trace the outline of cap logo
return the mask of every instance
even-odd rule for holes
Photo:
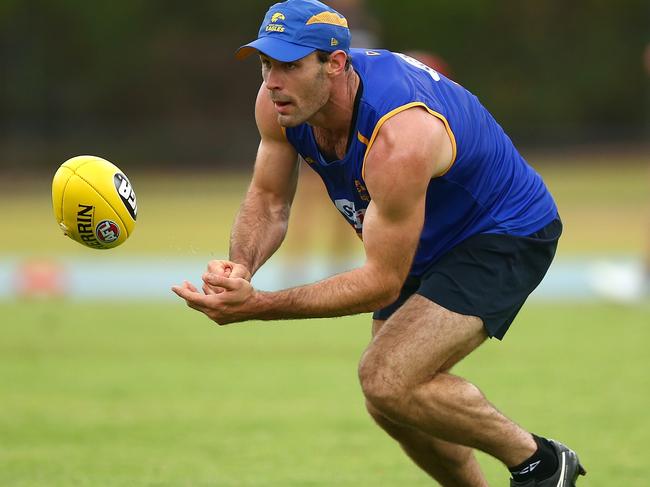
[[[274,13],[271,19],[271,22],[274,23],[279,21],[280,20],[285,20],[285,15],[280,12],[275,12],[277,13]]]
[[[336,46],[340,43],[339,42],[336,38],[331,38],[331,42],[330,45],[332,46]]]
[[[313,16],[306,22],[306,25],[317,24],[328,24],[348,28],[348,24],[346,19],[337,15],[332,12],[326,11]]]
[[[271,19],[271,23],[267,24],[265,31],[268,32],[278,32],[280,33],[285,31],[285,26],[276,23],[280,21],[285,20],[285,15],[280,12],[277,12],[272,15]]]

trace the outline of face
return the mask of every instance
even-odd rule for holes
[[[326,64],[320,62],[315,52],[301,59],[290,63],[281,62],[260,54],[263,78],[278,115],[278,122],[284,127],[294,127],[307,121],[325,105],[329,98],[329,81],[325,71]]]

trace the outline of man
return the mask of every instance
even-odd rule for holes
[[[585,473],[575,453],[562,444],[532,435],[499,413],[473,385],[448,371],[489,337],[502,338],[529,293],[539,284],[553,257],[561,229],[557,208],[539,176],[525,163],[503,131],[475,97],[460,86],[413,59],[386,51],[350,49],[350,36],[345,17],[316,0],[291,0],[271,6],[265,17],[256,40],[239,49],[238,58],[256,52],[261,60],[263,81],[256,100],[256,120],[261,137],[252,181],[232,230],[230,261],[212,261],[203,277],[203,293],[187,282],[172,289],[190,305],[221,325],[253,319],[266,320],[337,316],[373,311],[373,339],[361,359],[359,374],[369,413],[385,431],[398,441],[413,461],[444,486],[487,486],[472,451],[478,448],[503,462],[511,470],[513,486],[573,486],[578,475]],[[276,292],[260,292],[251,286],[250,278],[277,249],[284,237],[295,186],[298,154],[321,176],[335,205],[362,238],[367,260],[358,268],[309,285]]]

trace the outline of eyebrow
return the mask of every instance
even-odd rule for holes
[[[286,61],[288,62],[275,60],[264,54],[260,53],[259,57],[261,62],[262,61],[275,61],[275,62],[283,65],[292,64],[296,65],[300,63],[300,59],[293,61]]]

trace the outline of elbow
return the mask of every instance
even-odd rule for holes
[[[259,189],[249,188],[247,199],[251,201],[256,211],[264,213],[274,220],[288,220],[292,201],[283,195],[269,191],[264,191]]]
[[[395,302],[398,298],[400,294],[399,289],[397,292],[393,292],[389,294],[386,294],[379,299],[377,303],[377,305],[375,309],[381,309],[390,305]]]
[[[366,262],[362,268],[364,287],[366,291],[365,298],[365,304],[370,308],[365,311],[375,311],[393,304],[400,296],[409,269],[398,269],[389,267],[371,262]]]
[[[378,287],[375,302],[373,303],[375,310],[389,306],[397,300],[401,292],[403,281],[399,279],[384,279],[380,286]]]

